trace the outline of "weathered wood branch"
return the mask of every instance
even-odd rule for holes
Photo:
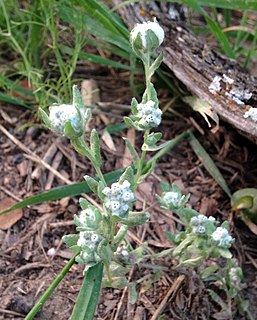
[[[165,41],[161,48],[164,52],[164,62],[180,81],[183,82],[192,93],[194,95],[208,103],[212,108],[222,119],[231,124],[250,139],[257,143],[257,123],[250,118],[244,118],[243,115],[249,109],[249,105],[257,108],[257,79],[248,73],[244,72],[236,61],[228,58],[213,49],[205,42],[201,39],[195,36],[186,26],[185,22],[181,19],[177,21],[171,19],[169,4],[150,2],[152,3],[144,3],[144,9],[146,16],[142,17],[142,4],[138,3],[134,3],[121,8],[117,11],[121,16],[130,29],[137,23],[141,23],[152,19],[152,14],[156,17],[165,31]],[[246,90],[252,94],[251,98],[242,105],[235,102],[231,97],[227,96],[230,90],[229,85],[222,82],[223,87],[221,91],[215,94],[211,93],[208,88],[212,82],[215,76],[223,76],[223,74],[234,80],[233,87],[239,90]],[[120,0],[113,0],[115,6],[123,2]]]

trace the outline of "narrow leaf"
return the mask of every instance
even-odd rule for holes
[[[231,198],[231,193],[227,184],[225,180],[214,162],[209,155],[202,146],[192,133],[190,133],[189,143],[196,154],[203,164],[206,169],[227,195]]]
[[[95,311],[97,304],[101,286],[103,271],[103,264],[104,263],[100,262],[92,267],[88,269],[84,278],[82,286],[80,291],[74,308],[71,316],[71,320],[93,320]]]

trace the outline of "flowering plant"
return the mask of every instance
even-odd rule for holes
[[[135,284],[129,281],[126,276],[133,265],[139,264],[146,255],[147,242],[134,249],[126,237],[129,227],[143,224],[149,219],[150,215],[147,211],[138,212],[133,210],[133,205],[136,200],[135,193],[138,186],[153,170],[156,162],[170,145],[174,145],[173,141],[157,144],[163,135],[159,132],[151,132],[152,129],[158,127],[161,122],[162,113],[156,91],[151,80],[153,75],[160,65],[163,57],[161,52],[156,58],[156,51],[164,39],[164,32],[158,23],[154,21],[136,25],[132,31],[130,39],[132,48],[137,57],[142,60],[145,71],[146,88],[140,103],[133,97],[131,104],[132,115],[123,118],[127,124],[136,130],[144,133],[141,154],[133,147],[129,140],[124,140],[134,160],[133,166],[126,168],[118,180],[109,187],[101,170],[102,161],[99,136],[95,128],[91,131],[89,144],[84,138],[85,127],[91,116],[91,109],[86,109],[77,86],[73,85],[73,104],[52,105],[49,109],[49,115],[41,109],[40,112],[45,125],[56,133],[67,137],[77,152],[88,158],[96,171],[97,177],[84,176],[88,186],[98,199],[98,205],[92,204],[84,198],[80,198],[81,213],[73,215],[77,233],[63,236],[63,241],[76,253],[71,261],[67,264],[66,271],[76,262],[84,265],[84,280],[75,306],[71,316],[71,320],[84,319],[89,320],[93,319],[101,287],[123,288],[127,286],[131,292],[131,302],[136,300]],[[172,254],[180,260],[178,266],[198,266],[203,278],[208,280],[208,276],[213,273],[221,282],[220,274],[216,263],[211,269],[202,267],[209,258],[216,259],[222,257],[228,260],[233,256],[229,250],[234,240],[229,234],[227,221],[220,225],[215,218],[202,215],[186,206],[190,195],[184,196],[177,186],[161,183],[163,196],[157,196],[162,209],[171,210],[178,215],[185,227],[185,230],[174,234],[166,233],[167,238],[177,245]],[[229,283],[230,288],[240,290],[241,269],[234,264],[227,269],[225,278]],[[41,298],[25,319],[32,319],[54,288],[53,284],[47,293]],[[147,151],[159,151],[148,163],[145,160]],[[237,291],[233,291],[234,297]]]

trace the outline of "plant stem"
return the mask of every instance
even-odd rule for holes
[[[77,138],[71,139],[71,142],[76,151],[82,155],[86,156],[91,162],[95,169],[99,178],[103,183],[106,187],[107,185],[104,176],[100,168],[95,159],[92,155],[88,145],[86,143],[82,135],[81,137]]]
[[[139,163],[139,166],[136,174],[135,183],[136,181],[135,185],[137,185],[139,180],[142,173],[142,171],[144,164],[146,154],[146,150],[143,150],[141,156]],[[144,134],[144,142],[149,134],[150,130],[146,130]]]
[[[153,162],[156,161],[169,151],[171,149],[177,145],[178,143],[189,136],[190,130],[182,133],[173,139],[169,141],[171,142],[168,144],[162,149],[158,152],[148,161],[148,165],[149,165]]]
[[[145,64],[144,62],[145,71],[146,85],[146,89],[148,101],[151,100],[151,89],[150,91],[151,78],[149,73],[150,71],[150,55],[148,52],[146,59],[147,57]]]
[[[78,254],[78,253],[74,255],[64,267],[52,283],[41,297],[30,311],[28,315],[26,316],[24,320],[32,320],[52,294],[55,289],[56,288],[75,262],[75,258]]]

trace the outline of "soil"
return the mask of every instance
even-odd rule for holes
[[[22,218],[9,228],[0,231],[1,256],[0,261],[0,294],[1,298],[0,319],[23,319],[35,302],[43,293],[72,255],[61,239],[63,235],[73,233],[75,229],[72,223],[73,215],[79,211],[78,196],[24,208]],[[245,280],[244,297],[249,300],[249,307],[254,319],[257,319],[257,252],[256,245],[257,237],[231,210],[229,199],[205,169],[185,139],[161,159],[153,173],[140,188],[136,198],[143,200],[135,205],[138,210],[142,208],[151,212],[151,219],[147,224],[130,230],[129,239],[134,246],[147,240],[151,252],[158,252],[171,246],[164,234],[165,230],[174,231],[177,225],[175,218],[168,213],[159,211],[154,195],[160,192],[159,185],[160,180],[178,184],[184,193],[191,192],[190,205],[201,213],[222,220],[228,219],[232,235],[236,239],[232,250],[244,272]],[[64,181],[55,177],[47,170],[38,167],[33,154],[42,158],[53,145],[57,147],[50,165],[58,170],[63,177],[73,182],[81,182],[85,174],[95,175],[89,162],[74,152],[66,139],[55,136],[52,132],[45,130],[30,112],[17,106],[1,105],[0,125],[22,144],[15,143],[0,130],[0,202],[7,198],[17,201],[50,188],[65,185]],[[137,285],[138,299],[135,305],[129,304],[128,290],[108,289],[102,290],[95,319],[151,319],[166,296],[168,302],[163,306],[162,319],[213,319],[220,308],[210,297],[208,293],[210,286],[203,284],[191,270],[174,270],[174,261],[170,258],[165,258],[158,261],[148,261],[152,268],[134,267],[130,274],[131,281],[139,279],[153,271],[156,264],[166,267],[153,284],[145,281]],[[182,105],[174,105],[165,114],[160,130],[163,134],[163,140],[167,141],[188,129],[193,129],[196,136],[220,169],[232,192],[244,187],[255,187],[257,183],[257,146],[238,134],[229,124],[221,123],[219,130],[213,134],[201,117]],[[95,127],[102,135],[107,124],[120,123],[131,98],[128,73],[120,72],[101,67],[101,71],[95,67],[88,71],[87,78],[96,80],[100,89],[102,105],[105,111],[96,111],[89,127]],[[83,266],[75,264],[35,319],[49,319],[64,320],[69,318],[83,279]],[[119,168],[130,161],[125,150],[123,136],[129,135],[133,137],[132,130],[125,130],[111,136],[116,150],[110,148],[110,139],[105,143],[102,139],[103,172],[109,172]],[[161,106],[171,98],[165,90],[160,90]],[[233,304],[234,319],[247,319],[244,315],[240,316]],[[138,148],[143,140],[139,133],[134,141]],[[119,110],[113,110],[112,105],[121,105]],[[35,168],[39,168],[39,174],[34,172]],[[25,152],[24,146],[32,153]]]

